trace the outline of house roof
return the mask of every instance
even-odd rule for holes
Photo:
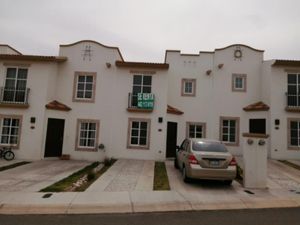
[[[55,110],[66,111],[70,111],[71,109],[71,108],[64,104],[58,101],[54,100],[55,101],[52,101],[45,105],[46,108],[49,109]]]
[[[245,111],[268,111],[270,107],[268,105],[261,101],[254,103],[247,106],[242,109]]]
[[[296,67],[300,67],[300,60],[280,60],[276,59],[274,63],[273,62],[272,66],[281,66]]]
[[[169,68],[169,64],[165,63],[158,63],[142,62],[138,62],[120,61],[116,61],[115,64],[117,67],[134,68],[144,68],[159,69],[163,69],[167,70]]]
[[[241,44],[234,44],[221,48],[215,49],[215,51],[223,50],[231,47],[238,46],[245,47],[258,52],[264,52],[264,50],[256,49],[247,45]]]
[[[0,59],[5,60],[14,60],[31,61],[37,61],[54,62],[63,62],[67,60],[67,57],[54,56],[50,56],[32,55],[16,55],[4,54],[0,54]]]
[[[180,110],[176,108],[169,105],[167,105],[167,113],[171,114],[180,115],[181,115],[185,113]]]

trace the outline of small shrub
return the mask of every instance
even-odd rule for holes
[[[104,160],[104,164],[107,168],[108,167],[112,165],[112,159],[110,158],[105,158]]]
[[[87,180],[90,181],[94,179],[95,179],[95,173],[93,172],[89,172],[87,176]]]

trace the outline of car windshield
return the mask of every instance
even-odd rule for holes
[[[207,142],[199,141],[197,142],[193,142],[192,147],[193,150],[195,151],[212,152],[228,152],[224,144],[219,143],[215,142]]]

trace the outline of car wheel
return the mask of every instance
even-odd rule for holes
[[[234,180],[225,180],[224,183],[226,185],[231,185],[233,181]]]
[[[175,157],[174,162],[174,166],[177,170],[179,168],[177,160],[177,157]]]
[[[185,166],[183,166],[182,171],[182,176],[183,180],[185,183],[189,183],[190,182],[190,178],[188,177],[186,173],[186,169]]]

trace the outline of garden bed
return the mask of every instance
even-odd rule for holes
[[[108,159],[110,160],[105,160],[105,162],[104,163],[96,162],[93,163],[80,170],[65,178],[39,191],[42,192],[80,192],[84,191],[95,181],[104,173],[111,167],[116,160],[114,159]]]
[[[165,163],[163,162],[155,162],[154,175],[153,190],[170,190],[170,187],[167,173]]]

